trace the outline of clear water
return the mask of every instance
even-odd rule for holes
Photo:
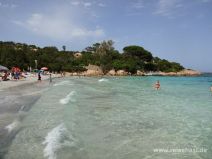
[[[209,90],[212,80],[211,76],[203,77],[114,77],[101,79],[99,78],[79,78],[75,77],[55,80],[48,90],[44,91],[40,99],[35,103],[21,122],[21,129],[13,140],[4,158],[9,159],[110,159],[181,159],[211,159],[212,153],[212,95]],[[154,149],[166,149],[204,148],[207,149],[207,153],[193,152],[186,152],[182,153],[170,152],[154,152]],[[152,85],[156,80],[160,80],[161,84],[161,90],[157,91],[153,89]],[[10,132],[14,131],[11,128]]]

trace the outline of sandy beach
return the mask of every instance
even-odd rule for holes
[[[32,84],[38,82],[37,76],[33,75],[34,76],[29,76],[26,78],[18,80],[1,81],[0,82],[0,91],[2,91],[6,89],[19,86],[27,84]],[[42,75],[42,81],[47,80],[49,79],[49,75]],[[56,78],[61,76],[58,74],[52,74],[52,78]]]

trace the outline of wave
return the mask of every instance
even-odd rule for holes
[[[72,135],[70,135],[66,128],[64,124],[63,123],[54,128],[49,132],[45,138],[45,140],[42,144],[46,145],[43,151],[44,153],[44,157],[47,157],[49,159],[56,159],[57,157],[57,151],[62,148],[65,147],[70,147],[75,146],[75,140]]]
[[[5,127],[5,128],[8,132],[9,133],[13,132],[14,130],[14,132],[19,130],[21,127],[21,122],[27,114],[28,113],[23,110],[26,108],[25,105],[22,105],[17,114],[17,116],[15,120],[10,124],[6,126]]]
[[[61,105],[62,104],[66,104],[70,102],[70,101],[74,102],[76,100],[74,99],[73,98],[74,94],[75,96],[75,91],[71,91],[65,98],[61,99],[60,100]]]
[[[19,108],[19,112],[20,112],[24,111],[25,105],[22,105],[20,109]]]
[[[9,133],[10,133],[15,130],[18,130],[20,126],[20,121],[19,120],[15,120],[10,124],[5,127],[5,128],[8,132]]]
[[[22,106],[21,107],[18,112],[17,117],[12,123],[6,126],[5,127],[5,128],[8,132],[9,133],[18,131],[21,127],[21,122],[23,119],[27,114],[28,113],[24,111],[25,106],[24,105]]]
[[[57,83],[52,86],[56,86],[69,85],[73,85],[69,82],[71,81],[64,81]]]
[[[108,82],[110,80],[103,78],[98,80],[100,82]]]

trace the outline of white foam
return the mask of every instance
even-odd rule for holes
[[[20,125],[20,121],[16,120],[15,120],[10,124],[5,127],[5,129],[9,132],[7,133],[11,133],[13,131],[18,129]]]
[[[25,106],[23,104],[19,110],[19,112],[22,112],[24,110]]]
[[[59,86],[66,85],[70,85],[70,81],[64,81],[57,83],[52,86]]]
[[[100,82],[108,82],[110,80],[103,78],[98,80]]]
[[[65,98],[61,99],[60,98],[60,103],[63,104],[68,104],[71,100],[73,102],[76,100],[72,97],[75,95],[75,91],[71,91]]]
[[[68,146],[70,147],[74,146],[74,137],[73,139],[72,135],[69,135],[67,130],[64,124],[61,124],[51,130],[47,135],[45,138],[45,142],[44,140],[43,144],[46,145],[43,151],[44,153],[44,157],[47,157],[49,159],[56,159],[57,157],[57,151],[62,148]]]

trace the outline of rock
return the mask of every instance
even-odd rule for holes
[[[128,74],[129,73],[123,70],[118,70],[116,73],[117,76],[127,76]]]
[[[81,58],[82,56],[83,55],[79,52],[75,53],[74,52],[74,57],[77,58]]]
[[[93,70],[86,70],[88,71],[84,72],[85,76],[98,76],[103,75],[103,72],[101,72]]]
[[[110,76],[115,76],[116,75],[116,71],[113,69],[111,70],[106,74]]]
[[[71,74],[74,76],[78,76],[78,73],[75,72]]]
[[[201,72],[193,70],[188,69],[184,69],[184,70],[177,72],[160,72],[158,73],[162,76],[197,76],[201,74]]]
[[[140,76],[144,76],[144,72],[143,72],[139,70],[138,69],[136,75]]]
[[[65,76],[72,76],[73,74],[69,72],[64,72]]]
[[[167,76],[176,76],[178,74],[175,72],[169,72],[165,73]]]
[[[177,72],[177,75],[182,76],[196,76],[201,75],[201,72],[194,70],[189,69],[185,69],[179,72]]]
[[[94,65],[90,65],[90,64],[86,67],[84,67],[88,70],[83,73],[85,76],[99,76],[104,75],[103,71],[102,70],[99,66]]]

